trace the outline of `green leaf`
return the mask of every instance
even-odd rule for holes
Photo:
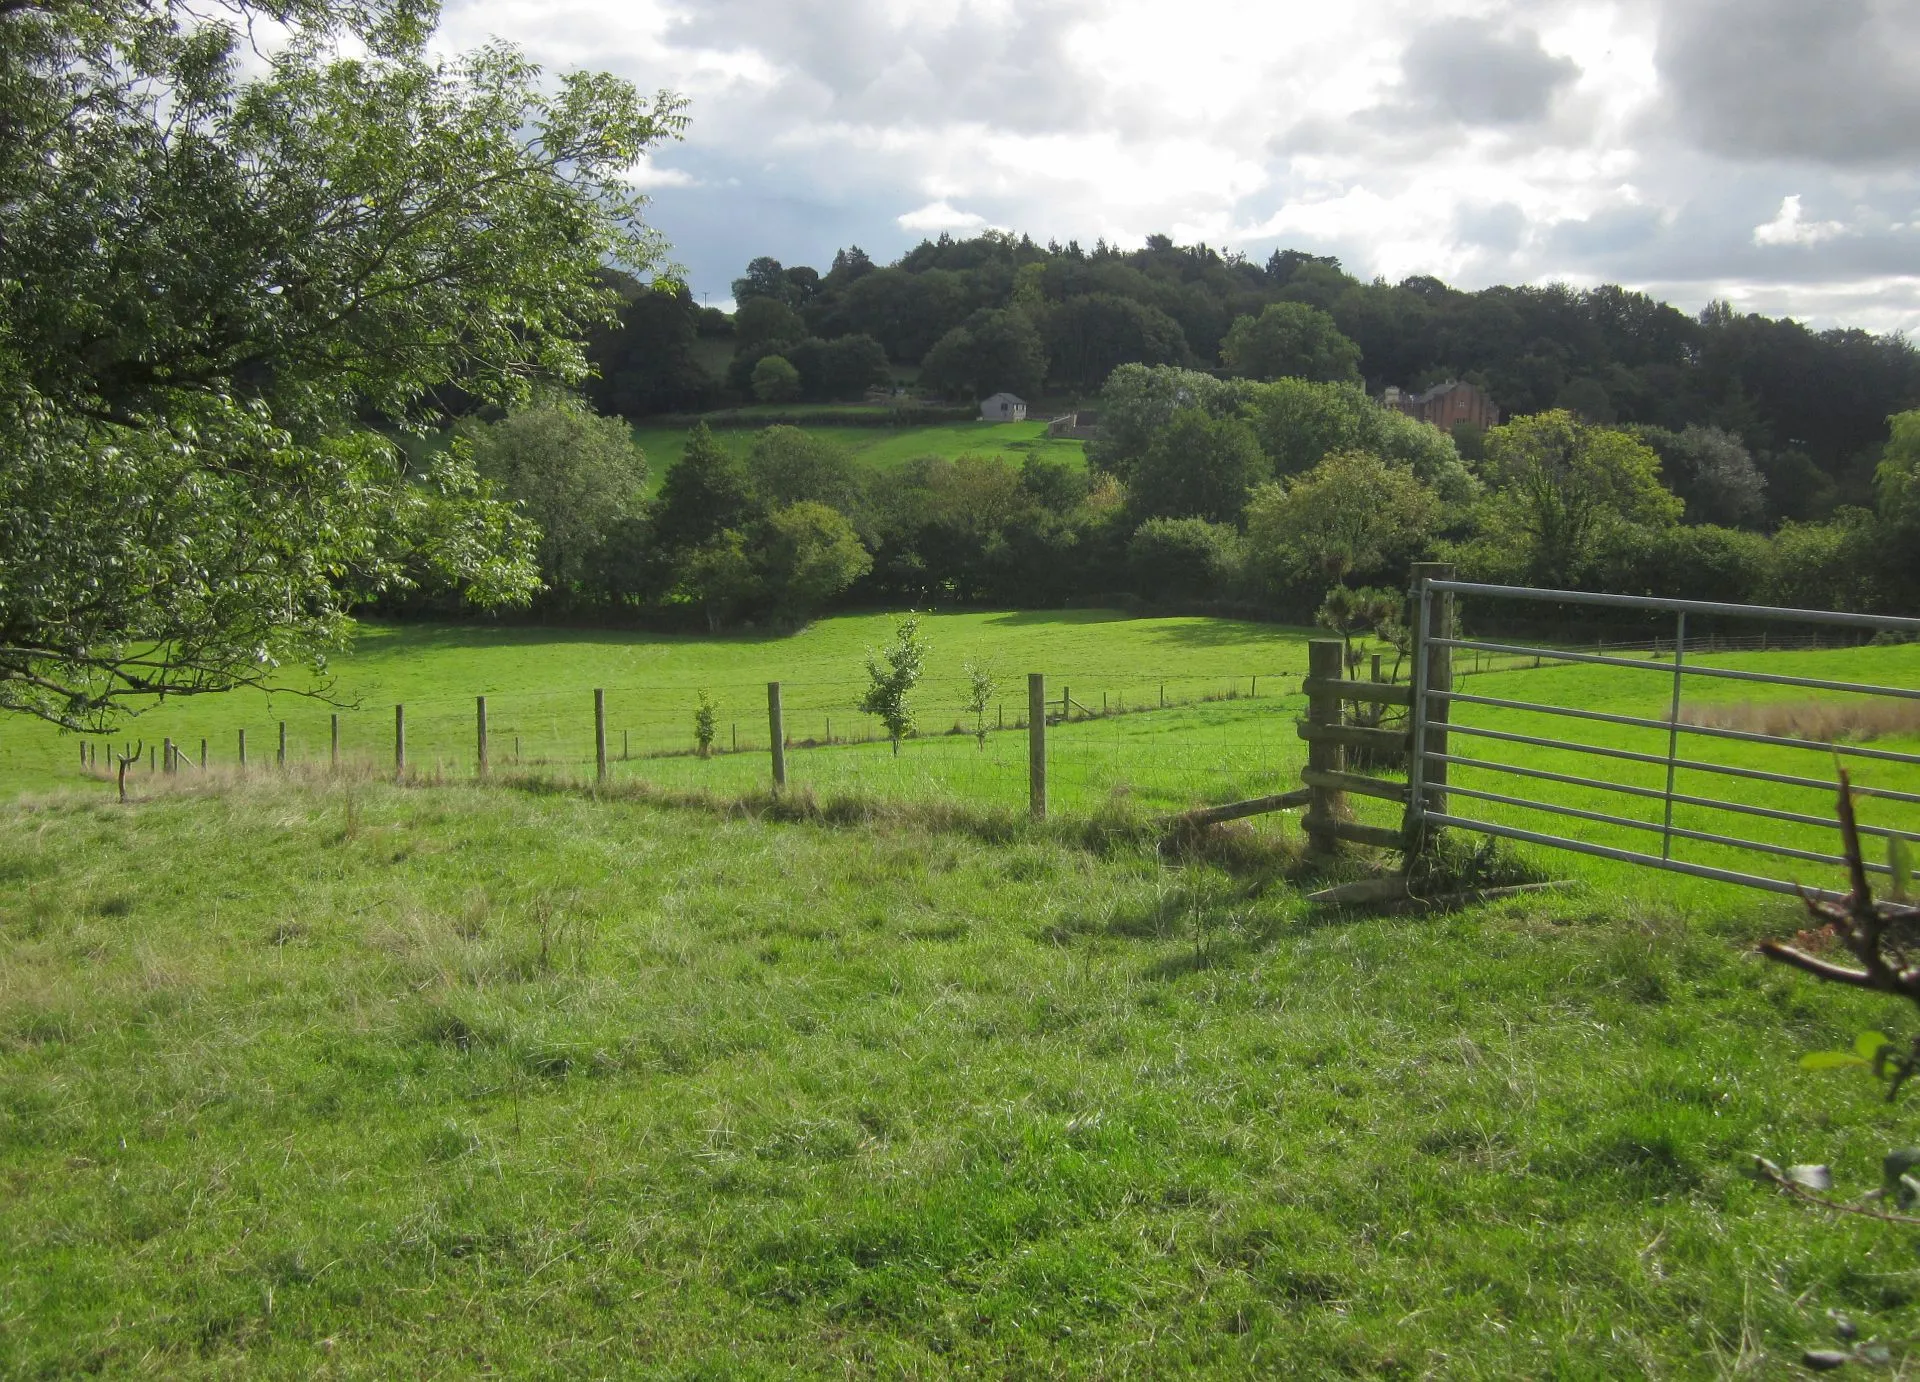
[[[1799,1061],[1800,1068],[1811,1070],[1828,1070],[1851,1066],[1864,1067],[1870,1062],[1851,1052],[1839,1051],[1820,1051],[1806,1054]]]
[[[1896,901],[1905,902],[1909,900],[1912,880],[1912,860],[1910,843],[1905,837],[1891,836],[1888,840],[1888,861],[1892,876],[1890,886],[1891,897]]]
[[[1858,1034],[1853,1048],[1861,1058],[1871,1061],[1881,1048],[1892,1045],[1891,1040],[1881,1032],[1869,1031]]]

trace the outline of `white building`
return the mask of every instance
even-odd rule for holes
[[[980,420],[997,422],[1024,421],[1027,416],[1027,403],[1011,393],[999,392],[982,401],[980,405]]]

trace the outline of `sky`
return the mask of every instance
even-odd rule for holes
[[[1498,283],[1626,283],[1694,312],[1713,299],[1815,325],[1920,332],[1920,28],[1912,0],[1618,0],[1416,4],[1392,0],[447,0],[440,41],[453,50],[504,38],[553,71],[592,67],[687,96],[691,122],[682,141],[661,146],[635,174],[695,293],[720,306],[753,256],[826,269],[836,248],[857,244],[882,263],[942,230],[961,236],[992,225],[1048,240],[1139,246],[1151,232],[1263,259],[1278,246],[1335,255],[1360,278],[1430,274],[1467,289]]]

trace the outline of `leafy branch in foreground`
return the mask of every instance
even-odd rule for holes
[[[497,44],[451,60],[429,53],[435,6],[422,0],[235,0],[207,14],[161,0],[0,5],[0,433],[0,708],[94,730],[157,698],[268,682],[289,661],[315,665],[346,638],[354,605],[412,585],[441,584],[482,605],[522,602],[537,588],[530,526],[489,492],[460,448],[415,463],[389,434],[424,428],[450,393],[504,406],[525,402],[543,379],[571,384],[585,372],[579,339],[614,306],[599,277],[607,262],[646,272],[665,252],[625,174],[653,143],[678,135],[681,103],[593,73],[548,80],[513,49]],[[262,77],[243,79],[238,56],[256,18],[290,26]]]
[[[1803,904],[1818,925],[1801,933],[1801,946],[1768,939],[1758,947],[1767,958],[1797,968],[1823,981],[1887,994],[1920,1006],[1920,909],[1910,901],[1911,869],[1908,843],[1898,836],[1889,839],[1890,898],[1876,899],[1872,892],[1848,774],[1841,769],[1837,805],[1850,891],[1836,900],[1802,893]],[[1905,1226],[1920,1226],[1920,1217],[1907,1212],[1920,1204],[1920,1147],[1899,1147],[1882,1158],[1882,1184],[1853,1203],[1832,1199],[1833,1177],[1829,1166],[1813,1164],[1785,1167],[1756,1154],[1749,1173],[1794,1199],[1829,1211]],[[1889,1103],[1920,1068],[1920,1035],[1903,1048],[1879,1031],[1860,1033],[1851,1050],[1808,1053],[1799,1064],[1810,1070],[1864,1068],[1885,1085]],[[1886,1344],[1854,1341],[1851,1323],[1843,1320],[1838,1332],[1847,1349],[1809,1349],[1800,1360],[1810,1369],[1826,1372],[1852,1362],[1884,1366],[1892,1357]],[[1836,942],[1852,955],[1858,967],[1837,963],[1810,952],[1816,946]],[[1897,1209],[1881,1207],[1889,1200]]]

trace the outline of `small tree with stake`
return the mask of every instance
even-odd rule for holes
[[[913,714],[906,698],[921,679],[924,660],[930,648],[919,639],[919,621],[917,615],[910,614],[898,624],[893,642],[882,649],[869,651],[866,664],[870,684],[859,706],[861,712],[877,716],[887,727],[894,755],[898,757],[902,738],[914,728]]]
[[[708,690],[702,688],[698,694],[698,700],[694,720],[698,756],[703,759],[710,757],[716,729],[716,707]]]
[[[983,751],[986,738],[985,713],[997,689],[997,679],[990,665],[969,658],[964,667],[968,682],[967,697],[964,708],[975,717],[975,735],[978,747]]]

